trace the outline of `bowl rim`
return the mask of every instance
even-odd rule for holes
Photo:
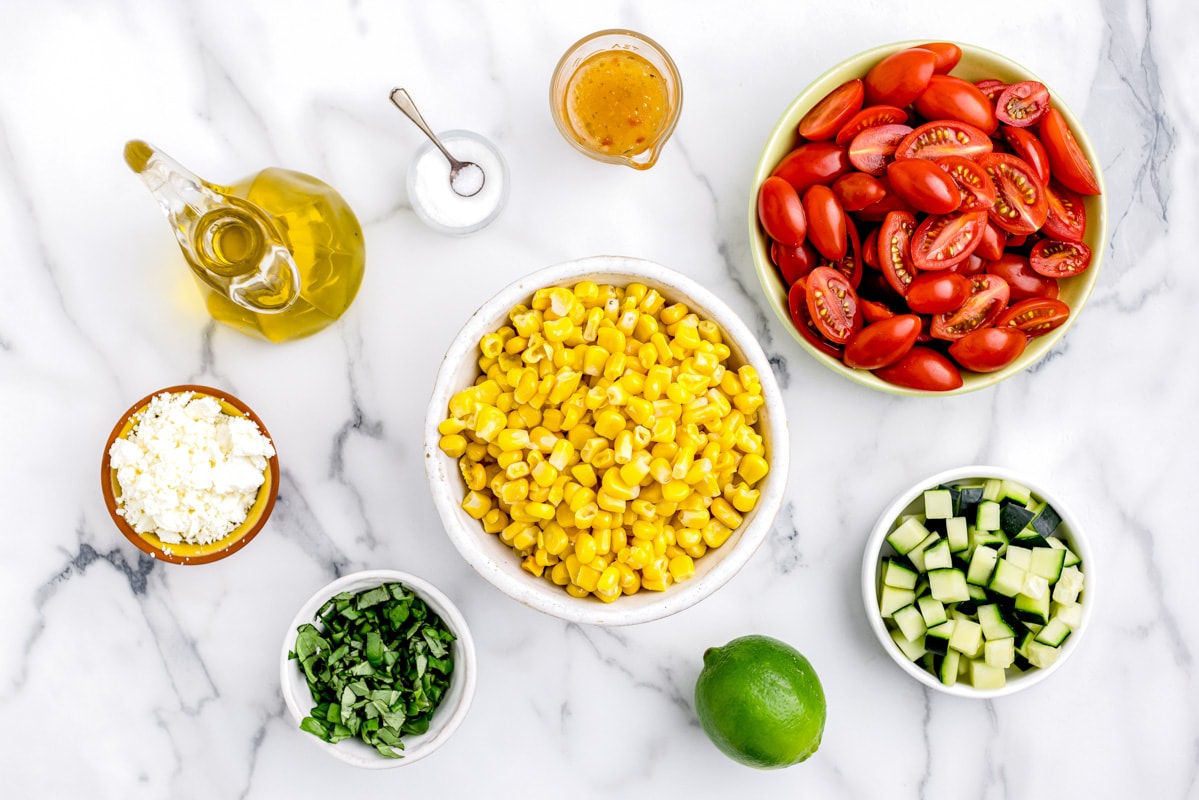
[[[899,493],[882,511],[875,522],[864,548],[861,570],[861,595],[868,624],[882,648],[903,671],[927,687],[953,696],[976,699],[990,699],[1010,695],[1035,686],[1056,673],[1077,649],[1090,625],[1096,601],[1094,552],[1076,514],[1055,492],[1046,490],[1042,482],[1026,473],[992,465],[970,465],[945,470],[922,479]],[[878,608],[877,584],[884,540],[894,521],[924,490],[944,483],[971,478],[996,478],[1013,480],[1026,486],[1056,510],[1069,528],[1070,541],[1086,567],[1086,598],[1082,605],[1082,620],[1078,628],[1071,632],[1056,661],[1047,668],[1026,672],[1009,679],[1003,687],[996,689],[978,689],[959,683],[947,687],[931,674],[904,656],[893,642]]]
[[[465,618],[455,604],[438,588],[426,580],[405,571],[381,568],[360,571],[344,575],[326,584],[312,594],[298,609],[283,637],[280,661],[280,691],[295,724],[295,730],[322,750],[343,762],[365,769],[388,769],[409,765],[430,755],[442,746],[462,724],[472,704],[477,684],[477,660],[473,638]],[[316,613],[329,598],[344,591],[359,591],[392,582],[399,582],[420,597],[443,621],[456,637],[454,645],[455,664],[449,691],[434,713],[434,720],[445,711],[451,712],[434,732],[404,737],[404,757],[395,759],[381,757],[363,743],[352,740],[349,747],[326,742],[300,729],[299,725],[308,712],[301,708],[300,698],[306,696],[311,708],[312,697],[302,672],[289,656],[295,641],[295,632],[301,624],[314,622]],[[460,685],[460,691],[451,710],[445,705]]]
[[[912,389],[891,384],[864,370],[854,369],[818,350],[797,334],[784,300],[779,303],[776,290],[781,287],[757,218],[757,191],[761,184],[772,172],[780,157],[771,159],[770,155],[782,137],[787,136],[794,140],[794,127],[802,115],[834,87],[822,87],[837,78],[848,79],[852,67],[854,77],[865,75],[865,64],[895,52],[928,43],[934,40],[923,39],[893,42],[867,49],[838,62],[809,83],[786,107],[766,138],[755,166],[748,205],[749,244],[755,269],[767,302],[787,332],[810,356],[830,370],[862,386],[898,396],[927,397],[945,397],[966,394],[994,386],[1012,376],[1033,368],[1044,360],[1081,315],[1098,281],[1108,238],[1107,190],[1099,157],[1083,125],[1060,95],[1051,90],[1054,106],[1063,116],[1092,167],[1100,188],[1100,195],[1085,198],[1088,228],[1085,242],[1094,241],[1091,266],[1082,274],[1081,291],[1066,322],[1053,331],[1031,340],[1024,354],[1003,369],[988,373],[979,373],[963,370],[963,387],[943,392]],[[1044,81],[1032,71],[1002,54],[981,46],[954,40],[950,40],[962,49],[964,58],[990,61],[1026,80]]]
[[[575,623],[616,626],[638,624],[667,617],[694,605],[728,582],[748,562],[772,529],[784,495],[790,466],[788,425],[782,395],[770,363],[758,341],[738,315],[709,290],[687,276],[649,260],[626,256],[602,255],[575,259],[541,268],[515,280],[482,304],[455,335],[439,368],[425,419],[424,453],[431,494],[445,530],[458,552],[480,575],[510,597],[533,609]],[[651,595],[659,601],[634,608],[621,607],[620,599],[610,605],[591,598],[574,598],[561,589],[522,571],[518,576],[506,573],[494,562],[484,546],[486,536],[475,519],[467,527],[458,496],[457,461],[440,452],[438,424],[446,418],[449,397],[462,387],[451,383],[464,358],[474,358],[481,335],[495,330],[497,319],[519,303],[526,302],[535,290],[548,286],[567,285],[605,275],[665,287],[677,300],[699,308],[719,326],[745,360],[759,372],[769,429],[770,471],[764,482],[758,504],[734,535],[739,538],[723,544],[718,562],[704,574]]]
[[[160,389],[141,398],[120,415],[105,444],[100,465],[101,490],[108,513],[122,534],[141,551],[161,561],[182,565],[201,565],[221,560],[239,551],[258,535],[272,514],[278,495],[280,479],[280,471],[277,445],[260,417],[243,401],[226,391],[208,386],[196,384],[183,384]],[[268,492],[266,501],[256,521],[247,530],[240,532],[245,526],[244,522],[223,538],[206,545],[192,546],[203,548],[199,553],[187,555],[172,550],[173,545],[157,544],[147,537],[153,534],[138,534],[117,511],[116,470],[111,467],[110,449],[115,441],[131,423],[132,417],[145,409],[153,399],[163,394],[181,394],[186,392],[212,397],[221,402],[223,411],[228,412],[230,406],[255,423],[261,433],[270,441],[275,452],[268,460],[266,480],[258,493]]]

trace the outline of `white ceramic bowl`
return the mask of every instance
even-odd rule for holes
[[[314,593],[300,608],[284,636],[282,647],[280,674],[282,694],[299,734],[330,755],[353,766],[369,769],[385,769],[405,766],[430,755],[447,741],[465,718],[474,696],[477,678],[477,665],[473,640],[465,620],[455,605],[434,586],[422,579],[403,571],[382,569],[352,573],[331,582]],[[423,600],[443,621],[456,638],[451,647],[454,664],[449,690],[435,711],[428,731],[424,734],[403,736],[404,756],[398,759],[386,758],[356,737],[332,744],[298,728],[299,724],[315,704],[299,662],[287,656],[295,647],[296,630],[304,623],[314,623],[317,612],[328,599],[342,592],[359,592],[391,582],[399,582]]]
[[[750,330],[714,293],[682,274],[646,260],[617,256],[598,256],[563,263],[531,273],[501,290],[470,318],[450,346],[438,374],[425,423],[425,463],[433,499],[452,543],[476,571],[506,594],[529,607],[572,622],[602,625],[636,624],[669,616],[693,605],[721,587],[741,569],[769,533],[783,497],[789,468],[789,440],[783,400],[770,364]],[[657,290],[669,301],[681,301],[702,317],[717,322],[732,353],[730,362],[755,366],[761,380],[764,405],[758,416],[771,470],[758,487],[762,493],[757,504],[726,543],[695,560],[695,576],[662,592],[644,590],[606,604],[594,598],[574,598],[560,587],[521,569],[519,555],[460,508],[466,488],[456,461],[440,450],[437,425],[448,416],[449,397],[474,383],[477,372],[479,338],[505,324],[508,313],[515,305],[528,302],[536,289],[549,286],[572,286],[583,280],[622,285],[639,282]]]
[[[1093,552],[1075,515],[1059,496],[1048,490],[1039,482],[1023,474],[992,466],[968,466],[948,470],[920,480],[900,494],[881,513],[866,544],[861,571],[861,588],[867,619],[882,647],[902,670],[928,687],[954,696],[984,699],[1009,695],[1040,683],[1059,670],[1079,646],[1089,626],[1095,603],[1095,563]],[[1085,576],[1085,588],[1081,597],[1083,622],[1064,642],[1059,658],[1049,667],[1022,672],[1009,668],[1005,686],[997,689],[977,689],[961,682],[947,687],[920,665],[909,660],[894,643],[879,610],[878,591],[880,566],[883,556],[892,552],[884,540],[900,515],[917,510],[924,491],[942,484],[976,478],[994,478],[1014,480],[1030,488],[1034,494],[1054,508],[1062,519],[1057,533],[1066,537],[1071,548],[1081,558],[1081,569]]]

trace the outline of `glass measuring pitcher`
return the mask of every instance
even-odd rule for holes
[[[353,301],[363,278],[365,255],[361,226],[349,206],[332,187],[309,175],[271,167],[226,187],[205,182],[162,152],[139,140],[126,143],[124,158],[132,170],[139,174],[165,213],[204,298],[206,308],[215,319],[250,335],[276,342],[300,338],[319,331],[339,319]]]

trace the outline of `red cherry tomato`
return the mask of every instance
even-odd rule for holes
[[[1042,335],[1060,326],[1068,319],[1070,311],[1068,305],[1059,300],[1051,298],[1029,298],[1013,304],[997,318],[995,324],[996,328],[1014,328],[1030,338]]]
[[[848,150],[831,142],[810,142],[798,146],[782,159],[772,174],[788,181],[801,195],[810,185],[830,183],[838,177],[850,171],[852,167],[848,157]]]
[[[1029,265],[1028,259],[1020,255],[1008,252],[1001,255],[998,259],[986,262],[986,272],[1002,278],[1009,286],[1009,297],[1012,302],[1038,297],[1056,298],[1060,290],[1057,280],[1043,276],[1033,271]]]
[[[1026,244],[1029,238],[1029,234],[1021,234],[1019,235],[1009,234],[1007,242],[1007,248],[1009,251],[1021,248]]]
[[[951,267],[967,258],[981,242],[987,216],[984,212],[959,212],[946,215],[927,217],[916,229],[912,236],[911,249],[912,263],[920,270],[941,270]]]
[[[911,240],[916,228],[915,217],[906,211],[894,211],[887,214],[879,233],[877,241],[877,255],[883,274],[891,288],[903,297],[906,293],[917,272],[911,258]]]
[[[1000,122],[1015,127],[1026,127],[1035,123],[1043,117],[1050,106],[1050,97],[1047,88],[1038,81],[1022,81],[1006,87],[997,99],[995,113]]]
[[[882,175],[886,170],[887,164],[891,159],[896,147],[912,130],[909,126],[900,124],[874,126],[864,130],[855,136],[849,147],[849,160],[855,168],[871,175]]]
[[[950,120],[939,120],[926,123],[916,128],[901,141],[895,151],[895,159],[918,158],[934,160],[951,155],[957,155],[976,160],[993,149],[993,143],[988,135],[974,126],[966,123]]]
[[[973,253],[964,260],[946,270],[946,272],[950,272],[967,277],[983,273],[985,269],[987,262],[975,253]]]
[[[860,172],[852,172],[838,178],[832,185],[832,189],[840,201],[844,210],[852,212],[861,210],[881,200],[887,193],[886,187],[874,176]]]
[[[921,319],[912,313],[892,317],[867,325],[854,334],[847,343],[843,355],[843,361],[847,366],[863,369],[875,369],[892,364],[907,354],[915,343],[921,328]]]
[[[845,257],[847,246],[844,211],[832,190],[823,185],[815,185],[808,188],[803,196],[802,202],[809,226],[808,239],[817,252],[831,261],[838,261]]]
[[[1022,332],[1013,328],[992,327],[976,330],[953,342],[948,349],[949,355],[961,366],[972,371],[981,373],[994,372],[1007,366],[1017,359],[1026,349],[1028,338]]]
[[[952,341],[963,337],[973,331],[991,326],[1008,304],[1009,296],[1009,288],[1004,280],[994,275],[985,274],[971,277],[973,292],[961,307],[954,311],[933,316],[930,331],[931,335],[935,338]]]
[[[959,189],[961,196],[960,211],[988,211],[993,204],[997,195],[995,187],[988,176],[975,161],[959,156],[948,156],[937,159],[934,163],[947,173]]]
[[[1029,263],[1032,270],[1041,275],[1052,278],[1065,278],[1074,276],[1086,270],[1091,263],[1092,251],[1087,245],[1081,242],[1072,242],[1047,239],[1043,239],[1034,245],[1029,255]]]
[[[936,54],[929,50],[910,48],[889,55],[869,70],[865,77],[865,92],[867,105],[885,104],[901,107],[909,106],[924,89],[933,75],[937,60]]]
[[[793,284],[788,292],[788,308],[794,325],[802,338],[809,344],[820,352],[840,360],[842,348],[833,344],[824,338],[813,322],[807,306],[806,295],[806,277]]]
[[[861,326],[861,317],[858,310],[856,292],[846,277],[836,270],[828,267],[817,267],[806,279],[806,300],[809,313],[816,328],[826,339],[835,344],[844,344]]]
[[[891,163],[886,167],[889,184],[899,197],[916,210],[931,214],[947,214],[956,210],[961,202],[962,194],[954,180],[935,163],[921,159],[908,159]]]
[[[861,254],[861,245],[854,221],[847,215],[843,215],[847,241],[846,252],[843,258],[819,264],[819,266],[828,266],[843,274],[856,290],[861,281],[863,270]]]
[[[863,241],[861,248],[861,259],[865,267],[869,267],[875,270],[880,270],[881,266],[878,260],[877,241],[879,231],[879,227],[872,227]]]
[[[1081,150],[1066,121],[1059,111],[1051,107],[1046,111],[1039,127],[1040,139],[1047,153],[1053,177],[1069,189],[1084,195],[1095,195],[1100,193],[1099,184],[1091,165]]]
[[[907,112],[895,106],[877,105],[863,108],[849,120],[845,124],[837,134],[835,140],[836,144],[844,146],[849,144],[860,133],[868,128],[891,124],[904,124],[908,118]]]
[[[912,389],[931,391],[949,391],[959,388],[963,385],[963,380],[957,367],[944,355],[927,347],[916,345],[904,356],[892,365],[875,370],[873,374],[890,383]]]
[[[990,103],[994,104],[1007,86],[1007,84],[997,79],[986,79],[981,81],[976,82],[975,86],[980,90]]]
[[[914,214],[914,209],[908,206],[895,192],[891,191],[885,175],[877,178],[887,191],[886,195],[879,201],[855,213],[856,218],[861,221],[872,222],[881,222],[890,213],[894,211],[902,211],[910,214]]]
[[[974,84],[957,77],[946,75],[934,75],[925,90],[915,101],[915,108],[920,115],[929,120],[955,120],[970,124],[988,134],[993,133],[998,125],[992,104]]]
[[[798,133],[810,141],[831,139],[850,118],[862,108],[864,94],[864,85],[862,79],[854,78],[842,84],[833,90],[808,111],[798,124]]]
[[[895,317],[897,315],[888,307],[882,303],[869,300],[859,297],[859,305],[864,321],[868,324],[877,322]]]
[[[1047,184],[1050,177],[1050,167],[1047,155],[1040,141],[1034,134],[1023,128],[1016,128],[1004,125],[1000,129],[1001,134],[1008,144],[1013,154],[1025,161],[1034,171],[1043,184]]]
[[[949,312],[959,308],[972,293],[973,285],[969,278],[955,273],[947,272],[931,272],[918,274],[910,285],[905,298],[910,309],[915,312],[923,314],[935,314]]]
[[[988,261],[998,259],[1003,255],[1007,237],[1006,232],[996,226],[989,219],[984,228],[982,239],[973,253]]]
[[[778,269],[785,285],[789,287],[812,271],[819,263],[819,257],[811,246],[806,243],[798,247],[783,245],[774,241],[771,246],[771,259]]]
[[[932,51],[936,57],[934,74],[946,75],[957,65],[961,58],[962,52],[958,45],[948,42],[936,42],[919,45],[920,49]]]
[[[1049,214],[1041,231],[1051,238],[1068,241],[1082,241],[1086,232],[1086,211],[1082,196],[1062,186],[1055,181],[1051,181],[1045,188]]]
[[[997,199],[989,211],[990,218],[1000,227],[1011,234],[1019,235],[1034,233],[1045,223],[1048,212],[1047,202],[1043,186],[1033,170],[1021,159],[1005,153],[990,153],[979,159],[979,164],[990,178],[997,190]]]
[[[758,197],[758,211],[759,219],[766,234],[779,243],[795,247],[802,245],[806,234],[806,217],[800,197],[790,183],[780,177],[770,176],[761,184]]]

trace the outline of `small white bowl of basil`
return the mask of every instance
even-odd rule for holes
[[[462,722],[474,697],[477,673],[474,646],[466,621],[451,601],[435,587],[414,575],[394,570],[370,570],[343,576],[315,592],[300,608],[283,639],[281,657],[281,686],[284,700],[302,735],[331,755],[354,766],[370,769],[384,769],[408,765],[429,755],[445,743]]]

